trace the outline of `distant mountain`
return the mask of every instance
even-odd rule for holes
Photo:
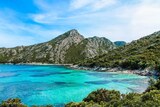
[[[126,43],[125,41],[115,41],[114,44],[119,47],[119,46],[123,46],[127,44]]]
[[[115,46],[112,42],[105,38],[97,38],[99,37],[87,38],[85,39],[77,30],[73,29],[61,35],[50,41],[43,43],[33,45],[29,46],[21,46],[13,48],[0,48],[0,63],[30,63],[34,62],[49,63],[59,64],[70,63],[74,63],[75,61],[79,61],[87,58],[91,58],[95,56],[103,54],[109,51],[110,50],[115,48]]]
[[[79,63],[79,65],[87,66],[92,67],[100,66],[101,67],[119,67],[127,69],[140,69],[149,68],[147,67],[154,69],[158,69],[160,72],[160,31],[158,32],[156,32],[148,36],[142,38],[138,40],[132,42],[126,45],[115,49],[108,52],[108,53],[98,56],[97,56],[94,58],[89,59]]]

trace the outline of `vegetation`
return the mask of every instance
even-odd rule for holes
[[[9,99],[5,101],[2,101],[0,105],[0,107],[27,107],[27,105],[24,105],[19,98],[15,98],[13,99]],[[53,107],[53,105],[43,105],[41,106],[33,105],[30,107]]]
[[[9,99],[5,101],[1,101],[3,102],[0,104],[0,107],[28,107],[26,105],[22,104],[20,99],[16,98],[14,99]]]
[[[160,79],[156,80],[158,81],[152,82],[152,85],[143,93],[140,94],[136,93],[122,94],[121,95],[119,91],[111,90],[111,91],[103,89],[100,89],[91,93],[85,98],[84,98],[82,102],[78,103],[76,103],[72,102],[67,104],[66,107],[159,107],[160,105]]]
[[[148,92],[152,90],[160,90],[160,76],[159,79],[157,81],[153,79],[150,79],[149,83],[149,87],[147,88],[146,92]]]
[[[93,37],[87,38],[83,40],[78,44],[75,44],[72,46],[67,50],[65,59],[65,63],[74,63],[79,61],[83,61],[83,60],[88,58],[92,58],[98,55],[101,55],[105,53],[110,50],[114,49],[116,47],[114,43],[113,43],[109,40],[103,37],[99,38],[101,37],[96,37],[97,36]]]
[[[72,102],[66,105],[66,107],[96,107],[94,106],[99,107],[159,107],[160,105],[160,90],[153,90],[149,92],[143,93],[145,94],[130,93],[125,95],[123,94],[116,96],[114,92],[113,94],[112,91],[105,90],[103,89],[99,89],[101,90],[98,90],[94,92],[93,92],[87,96],[88,100],[87,101],[83,100],[83,102],[78,103],[74,103]],[[102,98],[101,94],[102,90],[104,91],[102,92],[110,92],[110,94],[109,95],[105,95],[109,98],[107,99],[102,99],[101,96]],[[95,97],[95,92],[101,97]],[[101,99],[102,100],[95,101],[92,99]],[[111,96],[113,97],[110,98],[110,96]],[[119,93],[118,90],[117,93]],[[89,99],[90,97],[91,99]],[[117,99],[114,99],[115,98]]]
[[[147,36],[135,41],[131,42],[131,43],[113,50],[109,51],[108,53],[98,56],[94,58],[89,59],[76,63],[82,66],[95,67],[93,66],[106,67],[110,67],[114,68],[115,67],[119,67],[127,69],[142,69],[147,68],[154,69],[158,71],[160,71],[160,36],[160,32],[156,32],[151,35]]]
[[[83,101],[87,102],[91,101],[96,102],[101,102],[102,101],[109,102],[113,100],[120,100],[120,92],[118,91],[113,90],[109,91],[104,89],[99,89],[101,90],[94,91],[91,93],[85,98],[84,99]]]
[[[66,53],[65,62],[66,63],[71,63],[79,61],[85,59],[86,57],[85,53],[81,53],[84,51],[87,44],[86,38],[85,40],[81,41],[84,43],[77,44],[79,45],[75,44],[68,49]]]

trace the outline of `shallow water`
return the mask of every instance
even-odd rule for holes
[[[82,99],[88,95],[88,94],[94,90],[101,88],[105,88],[110,90],[115,89],[113,90],[118,90],[122,93],[137,92],[143,92],[146,88],[148,84],[147,85],[148,78],[143,76],[140,76],[132,74],[126,74],[106,72],[98,72],[79,70],[75,70],[67,68],[63,66],[59,66],[43,65],[40,66],[36,65],[0,65],[0,101],[10,98],[14,98],[17,97],[21,99],[25,104],[30,105],[36,105],[53,104],[59,106],[72,101],[77,102],[82,101]]]

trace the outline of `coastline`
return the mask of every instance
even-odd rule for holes
[[[38,63],[35,62],[31,63],[0,63],[5,65],[9,64],[7,65],[51,65],[64,66],[72,66],[74,64],[58,64],[44,63]]]
[[[94,68],[90,67],[82,66],[71,64],[59,64],[43,63],[38,63],[34,62],[32,63],[15,63],[17,64],[11,63],[1,63],[5,65],[5,64],[16,65],[43,65],[41,66],[45,65],[44,66],[48,65],[55,66],[64,66],[72,69],[85,70],[91,70],[97,72],[116,72],[128,74],[136,74],[142,76],[160,76],[160,72],[159,74],[156,70],[151,70],[150,68],[142,69],[144,70],[139,69],[135,70],[128,69],[124,69],[119,67],[112,68],[102,67],[92,67]]]
[[[148,68],[141,70],[139,69],[135,70],[125,69],[118,67],[113,68],[99,67],[92,67],[94,68],[83,66],[76,65],[72,65],[69,67],[73,69],[84,70],[90,70],[98,72],[116,72],[123,73],[132,74],[136,74],[142,76],[160,76],[160,72],[159,74],[156,70],[150,70],[152,69]]]

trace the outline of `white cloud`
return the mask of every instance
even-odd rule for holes
[[[132,16],[131,21],[131,27],[133,31],[134,32],[138,32],[135,34],[140,35],[140,34],[142,35],[146,35],[153,32],[160,30],[160,2],[158,1],[151,2],[151,0],[146,0],[148,1],[142,1],[142,3],[136,7],[135,7],[134,11],[135,11]]]
[[[119,27],[123,32],[122,34],[120,33],[119,35],[123,37],[122,39],[130,41],[135,40],[139,38],[150,34],[156,31],[159,31],[160,29],[160,1],[158,0],[140,0],[140,2],[136,4],[132,5],[123,6],[118,9],[115,13],[113,12],[119,20],[124,21],[126,21],[126,23],[121,25],[116,25],[115,28]],[[125,35],[125,36],[122,35],[126,34]],[[114,36],[116,36],[115,34]],[[117,35],[118,37],[118,34]]]
[[[120,40],[131,41],[154,32],[160,30],[160,1],[158,0],[139,0],[135,3],[131,4],[127,4],[127,5],[123,3],[120,5],[116,5],[116,7],[112,8],[107,8],[105,7],[112,6],[120,1],[114,0],[71,0],[70,9],[73,11],[67,11],[67,8],[64,12],[68,12],[69,15],[64,17],[60,16],[58,12],[53,12],[51,8],[52,4],[42,3],[39,2],[40,6],[45,12],[45,14],[36,14],[34,20],[41,23],[53,24],[55,23],[61,25],[68,25],[77,26],[81,26],[83,27],[78,27],[83,34],[92,36],[95,35],[99,36],[100,35],[105,36],[113,41],[118,40]]]
[[[39,23],[48,24],[53,23],[59,19],[57,15],[53,13],[42,13],[40,14],[34,14],[29,16],[34,20],[34,21]]]
[[[38,7],[42,10],[42,12],[35,14],[30,15],[31,18],[36,22],[43,24],[54,25],[54,24],[65,25],[72,25],[81,24],[79,25],[85,24],[89,24],[95,22],[93,21],[97,21],[97,19],[104,20],[105,16],[109,16],[105,14],[107,13],[105,12],[106,13],[99,11],[101,12],[96,12],[96,10],[98,10],[107,6],[115,4],[118,1],[116,0],[96,0],[71,0],[70,4],[68,5],[71,7],[66,8],[62,7],[62,10],[59,11],[59,10],[55,8],[53,3],[48,3],[44,1],[41,0],[39,1],[36,0],[35,2]],[[80,9],[80,11],[77,11],[77,9]],[[88,9],[83,9],[86,8]]]
[[[59,10],[58,11],[55,3],[52,2],[54,1],[47,2],[47,0],[46,1],[42,0],[34,0],[35,3],[40,10],[40,12],[35,14],[30,14],[30,18],[34,20],[36,22],[44,24],[52,24],[56,22],[59,18],[59,14],[62,12]]]
[[[112,40],[113,41],[120,40],[124,40],[128,42],[138,39],[142,37],[150,34],[156,31],[159,31],[160,29],[160,1],[158,0],[141,0],[140,2],[135,4],[129,5],[124,5],[117,7],[119,8],[114,9],[110,12],[103,11],[99,17],[94,17],[89,20],[93,23],[90,23],[90,27],[82,29],[85,31],[83,32],[85,35],[89,35],[91,36],[95,35],[100,36],[104,36]],[[88,16],[91,17],[93,16],[89,14]]]
[[[36,6],[37,4],[37,7],[41,10],[45,12],[46,11],[53,9],[53,4],[51,0],[49,1],[51,2],[46,2],[49,0],[33,0],[35,4]]]
[[[68,22],[72,24],[74,22],[80,23],[79,22],[79,21],[73,21],[77,19],[78,20],[81,18],[91,17],[88,15],[95,16],[95,14],[100,14],[95,12],[97,11],[117,3],[117,0],[71,0],[70,3],[69,5],[68,3],[68,7],[62,7],[59,5],[55,6],[55,3],[50,2],[50,3],[47,2],[43,0],[35,0],[35,4],[38,6],[41,11],[40,13],[30,15],[31,18],[36,22],[44,24],[50,24],[59,23],[57,24],[66,23],[64,22],[68,23]],[[87,22],[82,19],[82,23],[85,22]],[[76,11],[80,9],[80,11]]]
[[[52,29],[51,30],[41,26],[27,23],[27,24],[24,23],[16,18],[19,16],[16,12],[9,10],[5,11],[4,9],[2,13],[0,10],[0,24],[1,22],[0,31],[0,38],[1,42],[0,43],[0,47],[4,47],[2,46],[8,47],[12,47],[20,45],[29,45],[41,42],[45,42],[45,41],[53,39],[53,38],[62,33],[61,31]],[[11,13],[7,15],[6,15],[3,13]]]
[[[55,8],[54,4],[47,2],[43,0],[35,0],[41,12],[34,14],[30,15],[30,18],[39,23],[43,26],[31,24],[26,24],[16,19],[19,16],[14,16],[14,12],[5,12],[13,15],[4,15],[0,14],[0,24],[1,22],[0,31],[0,38],[3,42],[0,43],[0,47],[3,46],[21,45],[26,44],[31,44],[39,42],[47,41],[64,32],[65,29],[69,30],[69,28],[75,28],[79,29],[81,33],[85,36],[105,36],[113,41],[118,40],[124,40],[128,42],[137,39],[141,37],[152,33],[156,31],[160,30],[160,0],[138,0],[138,2],[131,4],[120,3],[116,4],[116,3],[121,1],[113,0],[71,0],[70,4],[67,5],[71,7],[66,8],[62,7],[62,8],[59,12],[59,8]],[[53,28],[49,26],[54,26],[53,29],[57,25],[64,28],[58,28],[53,30],[50,28]],[[17,40],[13,38],[16,37],[18,42],[12,43],[8,42]],[[110,8],[107,6],[114,6]],[[50,27],[49,29],[44,27]],[[72,7],[72,11],[70,10]]]
[[[74,9],[79,9],[84,7],[90,4],[94,3],[95,0],[71,0],[71,4],[70,5],[71,7],[69,8]]]
[[[117,3],[117,0],[100,0],[98,1],[92,4],[94,5],[93,6],[92,5],[93,9],[98,10],[103,8]]]
[[[114,4],[118,1],[116,0],[71,0],[70,8],[74,10],[75,9],[89,8],[90,10],[94,10],[95,11],[103,8]]]

